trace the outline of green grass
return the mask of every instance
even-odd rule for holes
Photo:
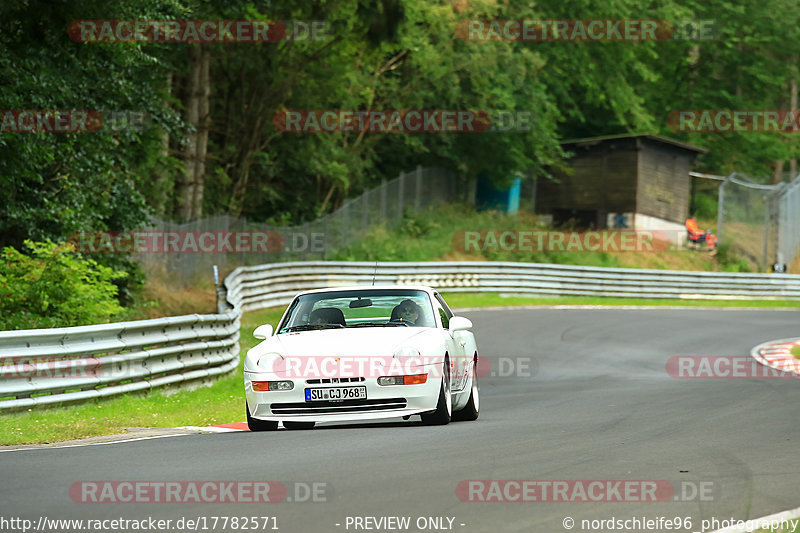
[[[550,251],[499,251],[499,247],[487,247],[485,251],[464,250],[463,230],[492,230],[496,233],[506,230],[534,230],[541,231],[553,229],[542,224],[538,216],[522,210],[513,217],[496,211],[476,211],[473,206],[451,204],[417,213],[407,212],[399,224],[393,227],[378,226],[372,229],[356,243],[347,248],[332,251],[328,259],[359,261],[421,261],[444,260],[531,262],[604,267],[642,268],[705,271],[748,271],[752,268],[734,251],[721,247],[718,255],[707,252],[673,248],[657,252],[618,252],[586,251],[582,252]]]
[[[539,223],[537,216],[522,212],[512,217],[496,211],[486,211],[476,212],[472,206],[462,205],[446,205],[418,213],[406,212],[400,224],[393,228],[377,227],[368,232],[366,236],[353,246],[334,252],[331,259],[361,261],[423,261],[455,259],[470,260],[519,261],[616,267],[622,265],[610,254],[601,252],[579,253],[528,252],[524,253],[493,252],[469,253],[460,252],[454,248],[454,235],[461,230],[474,230],[489,229],[496,230],[547,229]]]
[[[23,413],[0,415],[0,445],[43,443],[122,433],[129,427],[157,427],[204,426],[243,421],[245,417],[242,377],[242,363],[236,373],[219,379],[213,385],[192,390],[180,390],[170,394],[159,392],[126,395],[105,400],[98,400],[71,406],[33,409]],[[452,307],[480,307],[538,305],[663,305],[728,307],[735,306],[758,307],[800,307],[800,302],[780,301],[755,301],[654,300],[576,297],[551,298],[503,297],[498,294],[481,294],[445,293],[445,298]],[[269,323],[275,326],[285,310],[281,307],[248,312],[243,316],[240,342],[242,354],[258,343],[251,333],[258,325]]]

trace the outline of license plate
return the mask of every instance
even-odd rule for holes
[[[340,400],[363,399],[367,399],[367,391],[365,386],[357,386],[353,387],[335,387],[305,388],[305,397],[306,401],[335,401]]]

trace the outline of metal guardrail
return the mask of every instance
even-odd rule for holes
[[[598,296],[644,298],[753,300],[800,300],[800,275],[670,271],[505,262],[436,262],[414,263],[386,262],[377,264],[368,262],[306,262],[244,267],[234,272],[240,284],[237,303],[244,310],[287,304],[295,293],[302,290],[332,286],[371,284],[374,276],[375,284],[398,283],[428,285],[454,292],[492,292],[522,294]]]
[[[0,410],[7,411],[100,398],[211,378],[235,370],[239,362],[239,311],[233,311],[218,315],[191,315],[150,320],[76,327],[0,332]]]
[[[239,363],[239,330],[241,313],[250,310],[288,304],[296,293],[303,290],[333,286],[394,283],[428,285],[452,292],[487,292],[520,294],[606,296],[639,298],[763,300],[800,300],[800,275],[664,271],[503,262],[435,262],[415,263],[321,262],[281,263],[237,268],[225,280],[220,292],[219,315],[195,315],[140,321],[78,327],[0,332],[0,412],[104,397],[208,378],[234,371]]]

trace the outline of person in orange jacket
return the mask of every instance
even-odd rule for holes
[[[688,238],[692,243],[697,244],[705,242],[708,250],[711,251],[716,249],[717,245],[717,236],[709,231],[700,230],[695,219],[693,218],[688,218],[685,223],[688,234]]]

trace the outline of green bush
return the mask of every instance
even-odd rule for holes
[[[57,244],[50,242],[35,242],[28,240],[24,242],[28,252],[23,253],[12,247],[5,247],[0,255],[0,330],[5,330],[73,326],[107,322],[124,311],[117,300],[117,286],[113,283],[128,274],[117,272],[77,253],[71,244]]]
[[[753,272],[753,269],[749,261],[732,249],[729,243],[718,245],[717,252],[717,260],[722,271],[729,272]]]
[[[449,259],[535,262],[616,267],[620,266],[619,261],[610,254],[603,252],[586,253],[533,251],[522,252],[485,251],[478,253],[461,253],[453,243],[454,235],[463,230],[480,230],[484,229],[503,230],[543,230],[548,228],[539,223],[536,216],[521,213],[516,216],[510,216],[497,211],[476,211],[473,206],[453,204],[440,206],[416,213],[410,210],[405,211],[402,220],[396,227],[375,227],[362,239],[347,248],[333,251],[331,258],[335,260],[362,261],[427,261]]]
[[[703,220],[716,220],[718,207],[718,198],[710,194],[702,193],[697,193],[694,197],[694,209],[692,214],[695,218]]]
[[[431,234],[433,230],[437,229],[441,226],[428,216],[414,213],[412,210],[407,208],[403,214],[403,219],[401,227],[401,233],[406,236],[413,238],[419,238]]]

